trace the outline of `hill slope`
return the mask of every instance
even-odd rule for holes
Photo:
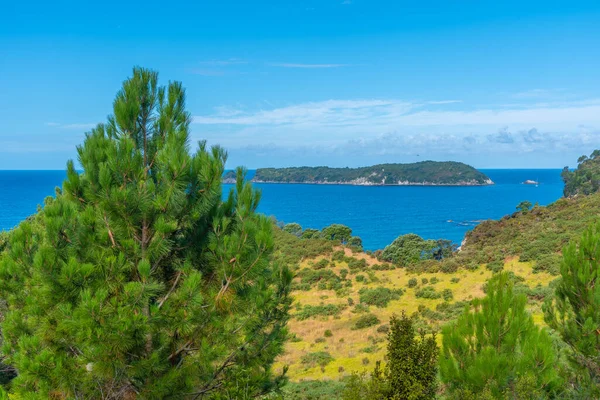
[[[586,227],[600,218],[600,193],[571,199],[562,199],[547,207],[534,207],[531,211],[515,213],[498,221],[486,221],[469,233],[461,251],[452,257],[439,261],[428,260],[403,268],[379,261],[372,255],[330,245],[321,239],[301,239],[282,231],[277,231],[278,255],[295,264],[297,273],[293,294],[295,298],[293,316],[289,325],[293,339],[287,343],[285,353],[278,360],[277,369],[289,364],[289,375],[292,382],[308,380],[337,380],[354,371],[369,370],[385,356],[386,326],[391,315],[403,312],[417,315],[421,328],[438,330],[440,326],[455,318],[472,299],[483,296],[486,281],[498,270],[507,270],[514,274],[518,290],[528,295],[530,309],[536,322],[543,324],[541,303],[552,291],[551,286],[558,272],[561,248],[572,239],[579,237]]]

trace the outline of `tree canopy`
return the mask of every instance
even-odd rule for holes
[[[255,212],[261,196],[244,179],[244,170],[238,168],[235,187],[223,201],[221,183],[227,153],[218,147],[208,148],[202,141],[191,154],[189,140],[190,115],[185,108],[185,91],[178,81],[159,87],[157,72],[136,67],[117,95],[107,122],[94,128],[77,149],[82,173],[77,172],[73,161],[68,162],[67,177],[55,198],[48,198],[39,214],[23,223],[9,234],[0,264],[0,292],[8,307],[3,325],[5,360],[18,371],[10,390],[27,398],[161,398],[188,394],[196,398],[249,398],[269,391],[280,382],[270,368],[285,339],[291,272],[269,261],[273,245],[271,220]]]
[[[452,398],[462,399],[477,398],[473,395],[485,395],[489,398],[499,399],[542,398],[560,388],[561,381],[556,370],[557,354],[550,337],[546,331],[536,326],[531,316],[525,309],[527,302],[525,294],[513,294],[513,283],[509,274],[504,272],[495,275],[487,282],[487,295],[482,299],[475,299],[472,303],[472,310],[467,308],[456,322],[445,326],[442,332],[443,344],[440,360],[440,376]]]
[[[582,372],[593,381],[597,397],[599,393],[597,388],[600,383],[600,340],[599,336],[600,316],[600,287],[598,283],[600,279],[600,224],[594,224],[586,230],[579,241],[573,241],[563,250],[563,259],[560,269],[561,279],[556,287],[554,299],[549,299],[544,306],[546,324],[558,332],[571,349],[570,355],[572,360],[580,372],[578,376],[583,377]]]
[[[564,195],[567,197],[579,194],[590,194],[596,192],[600,189],[600,150],[594,150],[589,157],[581,156],[578,160],[578,167],[573,172],[567,167],[564,168],[561,175],[565,184],[564,189]]]
[[[435,259],[439,260],[446,257],[450,256],[456,247],[451,241],[445,240],[426,240],[413,233],[399,236],[389,245],[385,247],[381,254],[380,259],[402,265],[408,265],[423,260]]]

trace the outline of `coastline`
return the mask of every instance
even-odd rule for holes
[[[361,186],[448,186],[452,187],[477,186],[491,186],[496,184],[490,179],[484,183],[462,181],[457,183],[444,183],[422,182],[411,182],[407,181],[395,183],[384,183],[362,182],[355,182],[351,181],[347,182],[341,181],[335,181],[331,182],[327,181],[318,181],[300,182],[292,181],[288,182],[278,181],[267,181],[251,179],[250,182],[264,184],[295,184],[318,185],[338,185]],[[234,184],[236,180],[224,179],[221,183],[228,184]]]

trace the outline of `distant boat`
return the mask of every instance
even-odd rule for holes
[[[527,180],[522,183],[524,184],[530,185],[534,185],[538,186],[539,184],[539,182],[534,180]]]

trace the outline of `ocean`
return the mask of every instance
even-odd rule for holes
[[[496,184],[478,187],[410,186],[369,186],[286,184],[255,184],[255,188],[262,190],[262,199],[258,210],[285,223],[296,222],[307,228],[320,229],[332,223],[344,224],[352,228],[354,234],[362,238],[365,249],[373,250],[383,248],[401,234],[414,233],[429,239],[446,238],[459,244],[467,231],[483,220],[500,218],[515,211],[516,204],[525,200],[542,205],[550,204],[562,196],[563,184],[560,176],[561,170],[536,170],[482,169]],[[64,171],[0,171],[0,230],[9,230],[34,212],[46,196],[54,195],[55,186],[60,186],[66,175]],[[538,186],[521,184],[528,179],[540,182]],[[224,185],[226,194],[231,185]]]

